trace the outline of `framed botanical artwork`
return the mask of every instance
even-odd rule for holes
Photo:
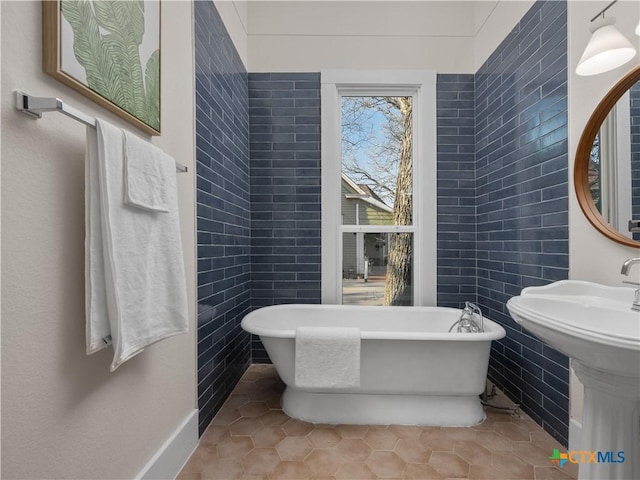
[[[45,72],[153,136],[160,134],[160,0],[43,0],[43,68]]]

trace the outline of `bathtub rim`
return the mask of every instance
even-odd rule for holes
[[[461,313],[461,309],[446,307],[422,306],[366,306],[323,304],[282,304],[262,307],[252,311],[242,319],[241,326],[244,330],[255,335],[276,338],[295,338],[295,329],[277,329],[256,325],[259,314],[264,314],[264,310],[283,311],[295,309],[309,310],[314,309],[321,309],[330,311],[341,310],[359,310],[363,309],[390,312],[408,309],[414,309],[428,311],[453,311]],[[435,332],[427,332],[395,331],[391,330],[381,331],[371,331],[361,330],[361,340],[411,340],[434,341],[466,342],[471,341],[487,341],[498,340],[506,336],[506,331],[501,325],[485,316],[484,321],[485,332],[479,333]]]

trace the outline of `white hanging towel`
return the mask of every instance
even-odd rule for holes
[[[105,269],[103,251],[103,240],[101,218],[101,203],[98,164],[97,134],[95,128],[87,127],[87,138],[85,168],[85,298],[86,320],[86,349],[87,355],[97,352],[111,344],[111,331],[107,306],[107,297],[105,279]]]
[[[360,329],[349,327],[297,327],[295,337],[295,386],[301,388],[352,388],[360,386],[360,352],[361,336]]]
[[[173,179],[175,189],[175,163],[173,159],[151,144],[131,133],[124,131],[124,159],[125,163],[124,202],[150,211],[169,213],[168,199],[169,189],[167,182]],[[171,173],[167,174],[166,164],[172,164]]]
[[[87,229],[86,251],[87,279],[87,354],[93,353],[111,342],[114,350],[111,371],[140,352],[147,346],[170,336],[188,332],[188,322],[186,286],[179,225],[175,164],[175,160],[152,144],[98,119],[97,130],[87,129]]]

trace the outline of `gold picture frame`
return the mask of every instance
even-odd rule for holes
[[[160,135],[160,0],[43,0],[43,71],[150,135]]]

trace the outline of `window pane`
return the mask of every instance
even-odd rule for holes
[[[589,169],[588,179],[591,192],[594,203],[598,211],[602,213],[601,195],[602,187],[601,182],[602,178],[601,169],[601,135],[599,131],[595,136],[590,154]]]
[[[413,305],[413,233],[362,233],[343,233],[343,285],[342,304],[373,305]]]
[[[412,191],[412,97],[357,97],[342,97],[341,102],[342,159],[341,166],[341,200],[343,225],[411,225],[413,212]]]

